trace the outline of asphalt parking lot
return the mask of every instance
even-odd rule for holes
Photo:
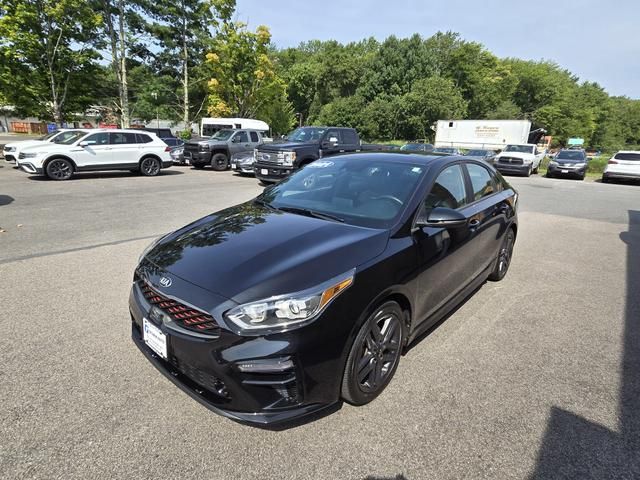
[[[640,478],[640,186],[532,178],[508,178],[520,192],[520,229],[510,273],[502,283],[487,283],[403,357],[393,382],[375,402],[359,408],[346,405],[331,415],[285,431],[268,431],[240,425],[215,415],[176,388],[150,365],[131,342],[127,301],[133,269],[141,251],[153,238],[213,211],[249,199],[262,190],[254,179],[176,166],[155,179],[127,173],[85,174],[63,183],[29,177],[0,160],[0,257],[0,299],[0,478],[128,478],[295,479],[592,478]]]

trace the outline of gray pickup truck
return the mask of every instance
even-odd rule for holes
[[[222,171],[229,168],[231,156],[234,154],[253,150],[263,143],[262,133],[257,130],[245,129],[234,130],[232,129],[224,129],[219,131],[210,138],[203,138],[193,139],[184,144],[184,157],[195,169],[201,169],[209,165],[216,171]]]

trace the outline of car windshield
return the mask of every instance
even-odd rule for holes
[[[504,151],[509,152],[530,153],[534,152],[533,151],[534,146],[524,145],[507,145],[507,146]]]
[[[234,132],[234,130],[228,129],[222,129],[224,130],[220,130],[214,134],[210,139],[225,141],[229,139]]]
[[[37,139],[43,141],[44,141],[48,140],[62,132],[56,130],[43,136]]]
[[[295,142],[303,142],[318,141],[322,136],[326,130],[325,128],[304,127],[296,129],[287,136],[287,140]]]
[[[67,144],[64,142],[70,138],[76,139],[79,138],[79,135],[83,135],[87,132],[80,131],[76,131],[72,130],[73,131],[65,131],[60,133],[59,135],[52,139],[52,143],[61,144]]]
[[[467,156],[477,156],[482,157],[486,156],[489,152],[485,150],[471,150],[466,153]]]
[[[54,142],[62,145],[70,145],[82,138],[88,134],[88,132],[76,131],[72,131],[68,132],[64,132],[66,133],[70,133],[65,139],[58,141]]]
[[[425,146],[426,145],[422,144],[408,143],[410,144],[406,144],[401,147],[401,150],[406,151],[423,151],[425,150]]]
[[[343,221],[349,224],[372,228],[388,228],[394,224],[405,208],[426,170],[425,165],[395,159],[391,160],[376,156],[354,158],[350,156],[328,160],[318,160],[313,162],[281,182],[267,189],[257,200],[271,207],[310,216],[329,216],[335,221]]]
[[[556,158],[560,160],[569,160],[582,161],[585,159],[585,155],[583,151],[569,150],[564,150],[559,152]]]

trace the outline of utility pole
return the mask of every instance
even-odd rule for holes
[[[152,94],[151,95],[154,99],[155,106],[156,112],[157,129],[161,128],[160,127],[159,120],[159,110],[157,101],[158,97],[158,93],[155,91],[154,91],[150,93]]]

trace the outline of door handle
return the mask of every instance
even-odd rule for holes
[[[471,219],[468,223],[469,228],[472,230],[473,230],[477,229],[480,224],[481,223],[479,219]]]

